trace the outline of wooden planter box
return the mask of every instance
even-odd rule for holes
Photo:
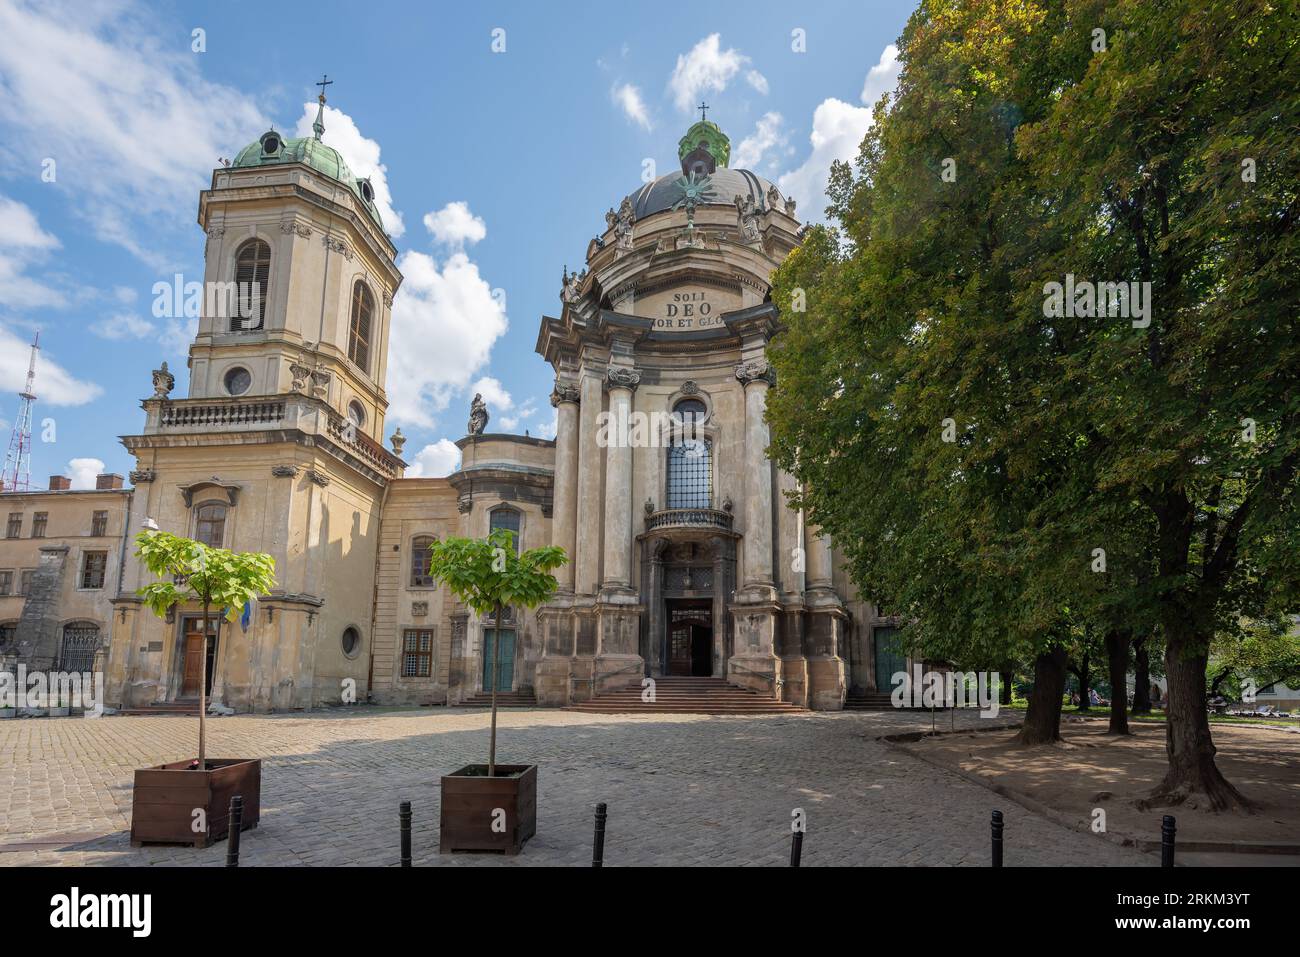
[[[536,801],[537,765],[497,765],[495,777],[486,777],[487,765],[478,764],[467,766],[441,779],[440,852],[465,851],[493,851],[515,856],[536,832]],[[504,829],[494,830],[493,825],[496,820],[504,820]],[[499,808],[505,816],[496,813]]]
[[[229,807],[232,796],[238,794],[243,797],[242,831],[257,827],[260,815],[260,759],[207,759],[207,770],[188,770],[189,760],[135,771],[131,835],[132,847],[150,843],[191,844],[197,847],[206,847],[226,837],[229,829]],[[200,808],[206,813],[207,833],[194,833],[194,810]]]

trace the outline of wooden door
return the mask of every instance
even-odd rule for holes
[[[669,636],[668,675],[684,675],[688,676],[692,674],[692,641],[694,626],[688,622],[677,622],[670,627]]]
[[[907,659],[905,654],[898,649],[899,629],[894,627],[875,627],[873,634],[875,665],[876,691],[891,693],[895,686],[893,677],[897,672],[907,672]]]
[[[515,654],[515,634],[513,630],[504,629],[500,631],[500,657],[496,664],[497,672],[496,691],[501,692],[510,692],[513,688],[513,670]],[[496,651],[496,633],[488,628],[485,632],[483,663],[483,690],[489,693],[492,689],[493,662]]]
[[[200,688],[201,669],[205,667],[205,647],[204,638],[201,633],[193,633],[184,635],[185,647],[183,678],[180,693],[182,697],[198,697]]]

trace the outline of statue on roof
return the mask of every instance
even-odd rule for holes
[[[468,426],[469,434],[473,436],[482,435],[490,418],[486,405],[482,399],[481,393],[476,393],[472,402]]]

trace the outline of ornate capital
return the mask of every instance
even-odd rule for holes
[[[641,373],[635,369],[610,366],[607,370],[606,377],[607,387],[611,389],[618,388],[625,388],[634,391],[641,379]]]
[[[346,260],[351,260],[353,254],[351,248],[344,241],[336,239],[328,235],[322,235],[323,246],[333,251],[341,253]]]
[[[762,381],[770,385],[775,384],[775,371],[764,357],[746,362],[742,362],[737,365],[735,372],[735,378],[747,387],[750,383]]]
[[[156,477],[156,472],[152,469],[140,469],[129,472],[129,477],[132,484],[136,486],[154,481]]]
[[[276,477],[285,478],[291,478],[296,477],[299,471],[299,466],[294,464],[280,464],[272,467],[272,475]]]
[[[458,499],[457,504],[458,511],[462,514],[466,514],[471,511],[473,502],[471,497],[467,496],[463,496]]]
[[[326,475],[313,469],[308,471],[307,474],[311,481],[317,485],[322,487],[329,486],[331,479]]]
[[[576,384],[564,382],[557,378],[550,397],[551,405],[557,407],[562,402],[580,403],[580,389]]]

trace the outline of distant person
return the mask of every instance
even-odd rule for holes
[[[1100,697],[1095,689],[1089,689],[1089,698],[1090,706],[1098,706],[1102,703]]]

